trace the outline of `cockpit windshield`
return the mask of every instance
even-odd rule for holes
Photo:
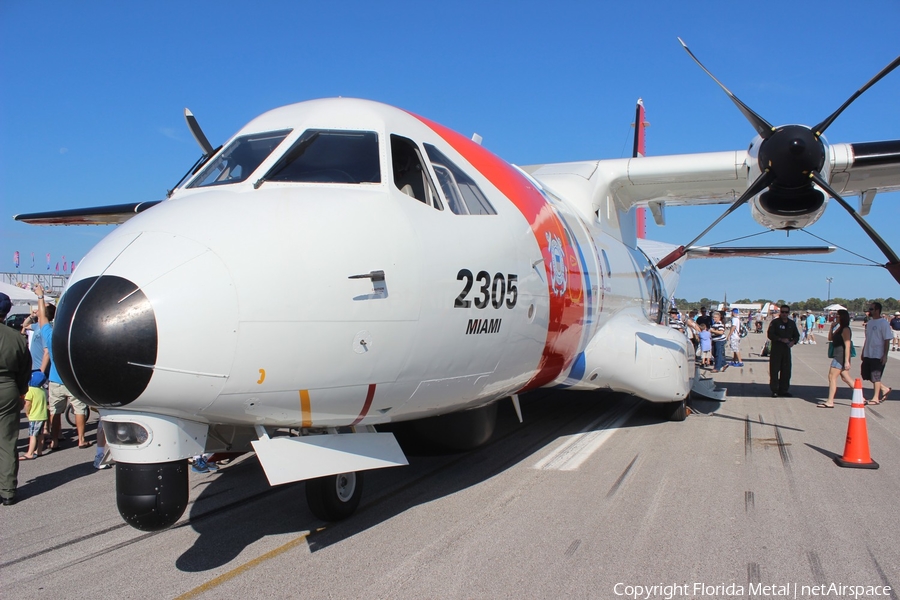
[[[323,183],[348,183],[353,184],[381,182],[378,137],[375,132],[360,131],[309,129],[297,140],[291,148],[260,181]]]
[[[188,187],[194,188],[243,182],[263,162],[291,131],[291,129],[245,135],[236,139],[223,150],[218,157],[207,166],[203,170]]]

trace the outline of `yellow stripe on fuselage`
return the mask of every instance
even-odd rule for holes
[[[302,419],[302,427],[310,427],[312,426],[310,398],[308,390],[299,390]]]

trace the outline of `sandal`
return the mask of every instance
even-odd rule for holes
[[[36,456],[28,456],[27,454],[23,454],[18,457],[18,461],[23,461],[32,460],[36,458]]]
[[[876,405],[881,404],[883,400],[876,400],[872,399],[874,400],[868,400],[864,402],[864,405]]]
[[[829,404],[823,402],[817,404],[817,408],[833,408],[836,406],[833,404],[829,405]]]

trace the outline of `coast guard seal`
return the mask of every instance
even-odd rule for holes
[[[547,232],[546,237],[548,242],[551,259],[551,270],[553,293],[558,296],[562,296],[566,292],[567,286],[566,256],[559,238]]]

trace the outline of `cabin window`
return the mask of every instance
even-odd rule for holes
[[[454,163],[435,147],[429,144],[424,144],[428,157],[431,162],[440,185],[451,211],[456,214],[479,215],[495,215],[496,212],[476,183]]]
[[[422,202],[439,210],[443,210],[443,206],[430,177],[419,149],[413,141],[403,137],[391,134],[391,146],[393,177],[395,186],[402,192]]]
[[[201,172],[188,187],[194,188],[228,184],[241,182],[247,179],[250,175],[273,151],[285,138],[292,131],[288,129],[278,131],[259,133],[242,136],[236,139],[220,153],[218,157],[206,167]]]
[[[260,181],[361,184],[360,183],[381,183],[378,141],[376,132],[310,129],[304,132],[291,148]]]

